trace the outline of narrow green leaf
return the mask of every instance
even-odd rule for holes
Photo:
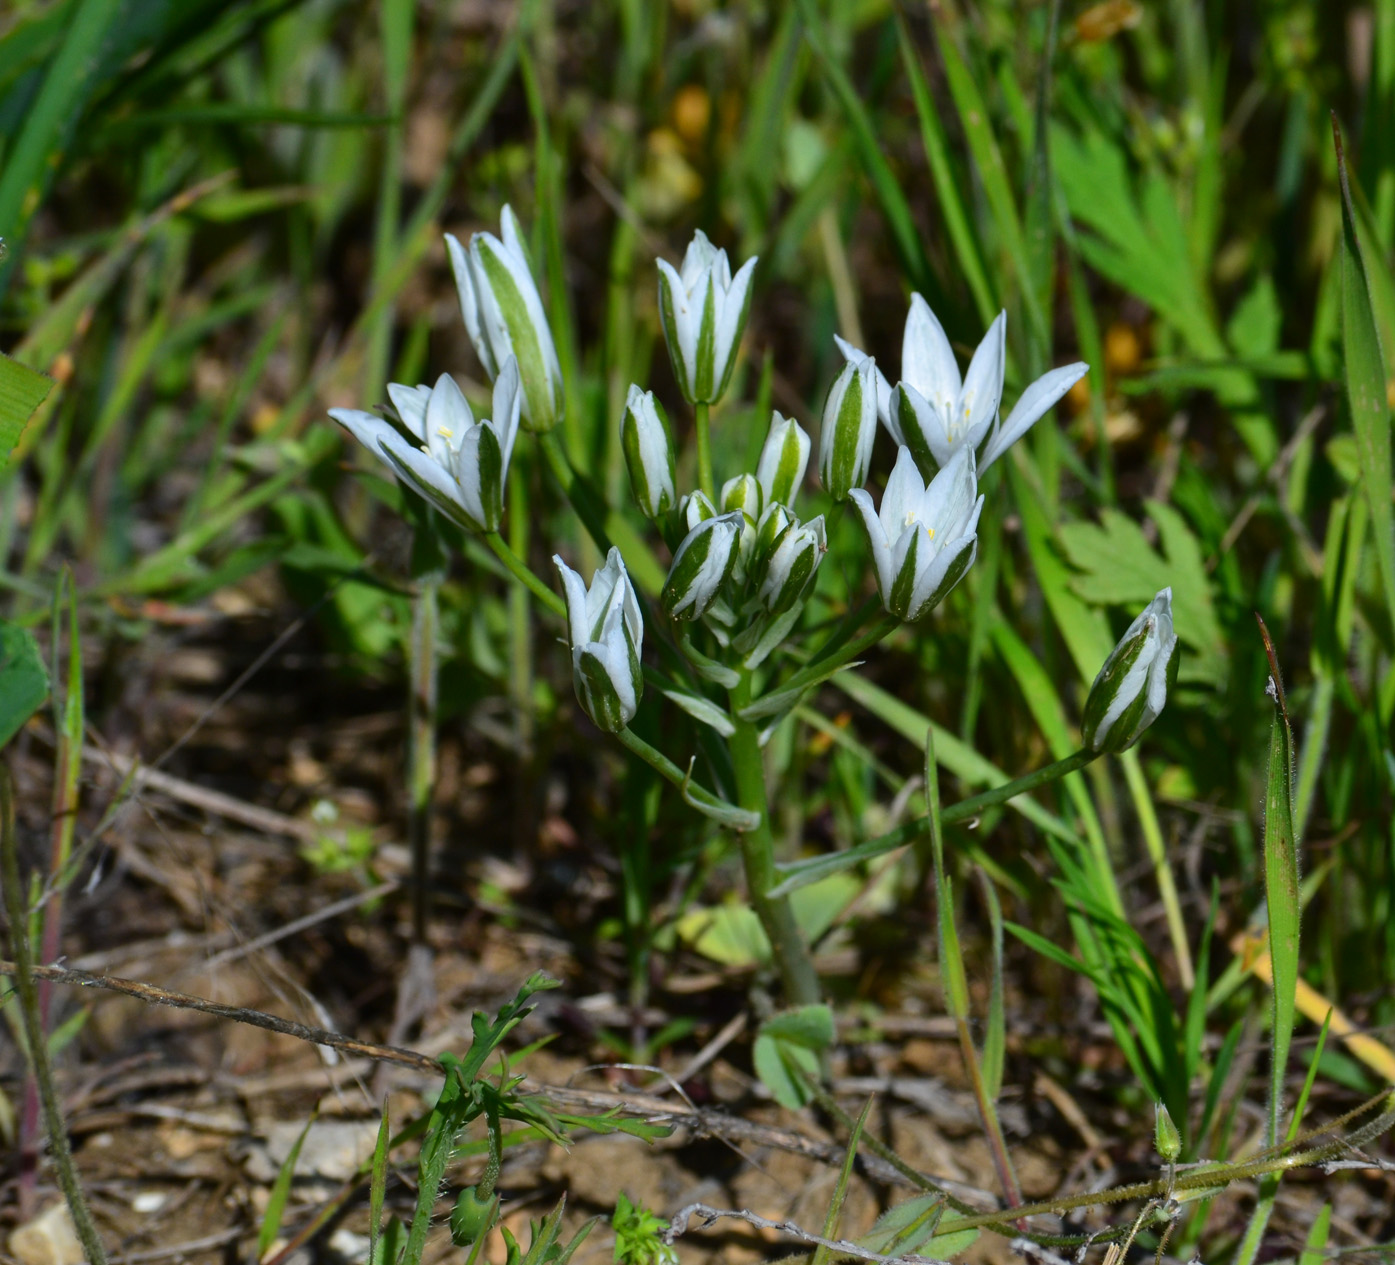
[[[822,1238],[831,1240],[836,1235],[849,1183],[855,1163],[859,1142],[868,1117],[875,1101],[875,1097],[869,1097],[850,1135],[843,1165],[840,1171],[839,1179],[829,1206],[822,1232]],[[828,1265],[831,1250],[824,1244],[818,1244],[809,1265]]]
[[[1370,511],[1378,567],[1391,620],[1395,623],[1395,525],[1392,521],[1391,490],[1391,420],[1387,363],[1373,313],[1367,265],[1360,245],[1341,137],[1334,114],[1333,126],[1342,196],[1343,221],[1342,278],[1341,295],[1344,372],[1353,425],[1361,458],[1361,478]]]
[[[981,1076],[989,1101],[996,1101],[1001,1092],[1005,1061],[1005,1010],[1003,976],[1003,917],[995,885],[987,873],[980,869],[979,877],[989,911],[992,949],[992,974],[987,1016],[981,1051]]]
[[[268,1203],[258,1235],[256,1259],[262,1260],[278,1235],[289,1195],[295,1167],[303,1144],[315,1121],[313,1114],[297,1138],[278,1172],[269,1195]]]
[[[1299,953],[1299,925],[1301,914],[1297,847],[1293,831],[1291,789],[1292,741],[1287,716],[1280,701],[1272,721],[1265,805],[1264,852],[1270,950],[1273,970],[1272,1051],[1268,1143],[1273,1146],[1280,1139],[1283,1114],[1283,1084],[1294,1021]]]
[[[382,1215],[385,1199],[386,1183],[391,1135],[388,1102],[384,1099],[381,1119],[370,1171],[370,1245],[369,1264],[377,1260],[381,1235]]]

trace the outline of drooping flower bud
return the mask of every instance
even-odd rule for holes
[[[1117,753],[1133,745],[1164,709],[1169,685],[1176,680],[1177,642],[1171,611],[1171,587],[1161,590],[1130,626],[1101,669],[1085,702],[1082,730],[1083,743],[1090,751]]]
[[[759,598],[767,613],[776,617],[791,609],[807,595],[818,567],[827,549],[827,542],[824,518],[820,515],[806,523],[793,522],[779,535],[769,556],[759,591]]]
[[[564,393],[559,361],[542,302],[531,272],[523,235],[516,216],[506,204],[501,215],[502,240],[487,232],[473,234],[468,250],[451,234],[445,238],[467,332],[488,376],[494,380],[510,355],[517,357],[524,395],[522,417],[526,429],[540,433],[552,429],[564,412]]]
[[[636,499],[647,517],[654,519],[668,511],[677,501],[675,482],[675,460],[672,440],[667,421],[652,392],[644,392],[636,385],[630,386],[621,428],[621,442]]]
[[[796,420],[784,418],[779,412],[775,412],[757,467],[757,476],[763,492],[766,505],[778,501],[792,508],[797,493],[803,482],[811,450],[811,439]]]
[[[847,364],[830,389],[823,413],[820,441],[820,477],[826,491],[836,500],[846,500],[854,489],[860,489],[867,479],[878,418],[875,367],[871,357]]]
[[[610,548],[604,567],[595,572],[589,591],[580,574],[568,567],[558,555],[553,557],[562,579],[567,607],[569,640],[572,652],[574,689],[581,707],[599,728],[612,733],[624,729],[636,713],[644,684],[640,658],[644,630],[638,602],[618,549]]]
[[[731,573],[736,560],[737,548],[745,517],[739,510],[698,522],[681,542],[660,595],[660,605],[667,614],[678,619],[696,619],[702,616],[713,603]]]
[[[664,260],[658,260],[660,314],[674,372],[683,395],[691,403],[717,401],[726,389],[734,366],[738,345],[749,312],[750,286],[756,258],[747,261],[733,278],[725,250],[716,249],[699,229],[687,249],[679,272]]]

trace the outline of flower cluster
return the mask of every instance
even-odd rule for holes
[[[727,685],[763,663],[790,635],[811,593],[829,544],[824,516],[801,520],[795,510],[813,450],[810,436],[797,421],[774,412],[756,468],[714,487],[705,450],[708,406],[719,401],[732,379],[749,307],[755,258],[733,272],[727,255],[698,231],[678,268],[658,260],[660,316],[677,385],[697,411],[700,486],[680,494],[673,430],[654,394],[632,384],[618,427],[634,499],[670,547],[672,559],[656,604],[700,675]],[[865,530],[882,604],[895,620],[919,621],[941,603],[974,562],[981,509],[978,478],[1087,372],[1080,362],[1051,370],[1026,387],[1004,421],[1000,416],[1006,358],[1006,314],[995,318],[962,376],[950,341],[927,302],[913,294],[902,344],[902,377],[893,388],[872,357],[837,338],[845,363],[827,395],[822,420],[817,473],[829,497],[855,506]],[[445,374],[432,387],[391,384],[385,417],[346,408],[330,413],[413,490],[458,526],[489,536],[497,551],[507,472],[519,426],[544,436],[562,418],[564,391],[557,355],[517,217],[505,206],[499,236],[476,232],[467,247],[450,235],[445,239],[467,331],[493,387],[492,419],[477,421],[457,383]],[[576,694],[584,710],[601,729],[619,733],[634,717],[643,691],[641,606],[619,551],[612,548],[589,586],[559,557]],[[1093,752],[1121,750],[1134,742],[1162,708],[1176,659],[1169,590],[1164,590],[1134,622],[1096,680],[1085,709],[1084,743]],[[879,421],[898,447],[878,508],[866,488]],[[664,692],[720,729],[727,723],[708,700],[665,688]],[[691,640],[694,625],[705,628],[720,657],[708,659]]]

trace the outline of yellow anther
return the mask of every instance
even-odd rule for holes
[[[448,440],[453,437],[453,431],[450,429],[443,426],[438,427],[437,434],[442,437]]]

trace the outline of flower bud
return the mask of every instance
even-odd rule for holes
[[[702,490],[697,490],[684,497],[680,507],[680,511],[689,531],[697,527],[699,523],[718,516],[718,510],[709,497]]]
[[[609,733],[623,730],[636,713],[644,684],[640,660],[643,630],[638,602],[618,550],[611,547],[604,567],[595,572],[589,591],[578,573],[569,568],[558,556],[553,556],[563,582],[567,607],[569,640],[573,658],[573,684],[579,703],[595,724]]]
[[[699,522],[682,541],[675,556],[660,596],[661,607],[670,616],[680,619],[696,619],[702,616],[713,603],[736,563],[737,548],[745,517],[739,510]]]
[[[621,443],[636,500],[648,518],[658,518],[676,503],[674,450],[667,421],[652,392],[642,392],[637,385],[630,386],[621,427]]]
[[[792,522],[778,537],[770,554],[759,592],[759,598],[767,613],[777,616],[792,608],[806,596],[827,548],[824,517],[820,515],[807,523]]]
[[[725,514],[739,509],[753,525],[760,518],[763,507],[763,495],[762,488],[756,477],[750,474],[744,474],[733,477],[724,484],[721,491],[721,509]]]
[[[492,1226],[497,1205],[493,1196],[482,1196],[474,1185],[463,1189],[458,1196],[449,1218],[449,1228],[452,1241],[457,1247],[470,1247]]]
[[[779,412],[775,412],[757,467],[757,476],[767,505],[777,501],[791,507],[804,478],[811,449],[811,439],[796,420],[784,418]]]
[[[1182,1138],[1165,1105],[1160,1101],[1155,1104],[1155,1147],[1158,1154],[1171,1165],[1178,1157],[1182,1149]]]
[[[664,260],[658,260],[660,314],[674,372],[684,396],[690,403],[717,401],[725,391],[735,362],[736,352],[749,310],[750,284],[756,260],[748,260],[733,278],[726,251],[714,248],[704,233],[698,231],[687,249],[679,272]]]
[[[1176,679],[1177,639],[1173,628],[1170,587],[1160,591],[1134,621],[1109,656],[1093,684],[1085,704],[1082,731],[1083,742],[1088,749],[1097,753],[1122,751],[1134,744],[1163,710],[1169,686]]]
[[[832,386],[824,408],[820,441],[820,477],[826,490],[836,500],[847,500],[852,490],[862,487],[867,477],[878,418],[874,361],[869,357],[847,364]]]
[[[760,575],[768,561],[775,543],[788,526],[797,521],[784,504],[777,501],[766,506],[757,525],[755,542],[753,548],[754,573]]]
[[[451,234],[445,238],[467,332],[491,381],[495,379],[510,355],[517,357],[523,390],[522,418],[526,429],[540,433],[552,429],[565,410],[562,376],[553,338],[531,270],[521,229],[512,209],[505,205],[501,218],[502,240],[487,232],[473,234],[468,250]]]

